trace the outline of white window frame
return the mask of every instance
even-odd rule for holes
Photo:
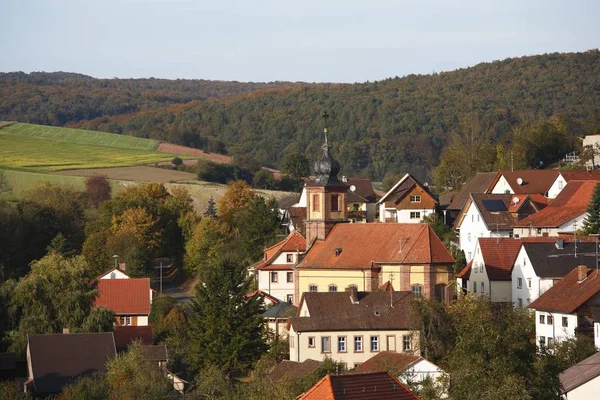
[[[347,351],[347,337],[345,336],[338,336],[338,345],[337,350],[338,348],[338,353],[346,353]]]
[[[325,337],[321,337],[321,353],[331,353],[331,337],[329,336],[323,336]]]
[[[273,283],[278,283],[278,272],[276,271],[271,271],[270,274],[270,282]]]
[[[410,336],[408,335],[403,335],[403,352],[405,352],[412,351],[412,340]]]
[[[522,278],[518,277],[517,280],[517,288],[520,289],[522,288]]]
[[[364,352],[363,341],[363,336],[354,336],[354,351],[355,353],[360,352]]]
[[[417,211],[410,211],[410,215],[409,213],[410,219],[421,219],[421,212]]]
[[[314,284],[310,284],[309,287],[309,292],[318,292],[318,285]]]
[[[410,202],[413,203],[420,203],[421,201],[421,195],[410,195]]]
[[[371,352],[379,352],[380,350],[379,336],[377,335],[371,335],[370,338],[370,346]]]

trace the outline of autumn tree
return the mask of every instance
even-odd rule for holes
[[[95,175],[87,178],[86,181],[86,189],[87,197],[94,207],[98,207],[101,203],[110,199],[111,197],[112,189],[110,184],[106,176],[100,175]]]

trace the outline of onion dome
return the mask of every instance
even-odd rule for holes
[[[314,164],[314,172],[316,176],[315,184],[326,186],[329,185],[344,185],[337,177],[340,171],[340,164],[329,153],[329,148],[327,138],[327,128],[324,129],[325,137],[325,141],[321,148],[322,152],[320,156]]]

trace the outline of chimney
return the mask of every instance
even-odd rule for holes
[[[342,182],[347,183],[347,177],[346,176],[342,176]]]
[[[562,238],[558,238],[556,241],[555,245],[557,249],[564,249],[564,239]]]
[[[585,266],[581,266],[583,265],[579,266],[578,265],[577,270],[578,282],[581,282],[586,279],[588,270],[589,269]]]
[[[126,270],[126,263],[119,263],[119,270],[124,271]]]
[[[350,285],[352,286],[348,286],[345,290],[347,294],[348,293],[352,304],[359,304],[359,302],[357,292],[357,287],[353,285]]]

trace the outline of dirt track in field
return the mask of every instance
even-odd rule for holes
[[[207,153],[202,150],[183,146],[165,143],[161,143],[156,151],[161,152],[174,154],[188,156],[196,157],[204,159],[209,160],[216,163],[223,163],[228,164],[233,163],[233,158],[225,155],[212,153]]]
[[[131,167],[101,168],[93,169],[85,169],[61,171],[56,173],[57,175],[80,176],[88,177],[86,176],[102,175],[106,176],[110,179],[143,182],[148,182],[167,183],[176,181],[193,180],[197,178],[196,174],[185,172],[145,166],[133,166]]]

